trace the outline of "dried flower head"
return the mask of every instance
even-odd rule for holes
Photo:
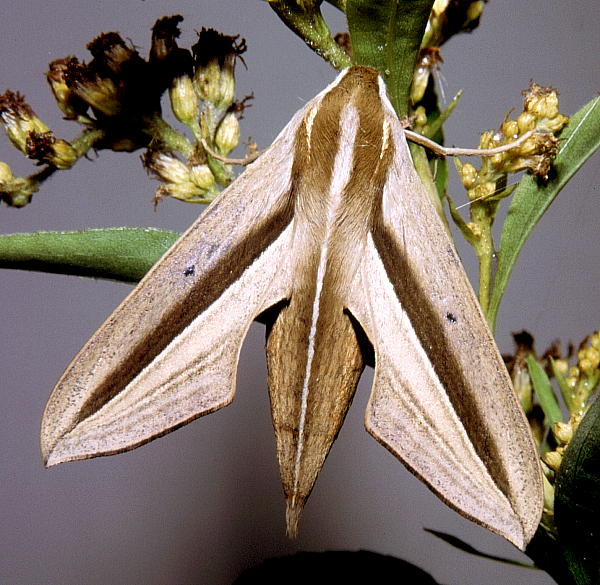
[[[50,128],[39,119],[31,107],[25,100],[23,95],[7,90],[4,94],[0,95],[0,120],[8,137],[17,149],[28,156],[27,142],[31,134],[43,134],[50,132]]]
[[[236,60],[246,51],[245,41],[238,36],[231,36],[225,35],[213,29],[202,28],[198,36],[198,40],[192,47],[195,71],[194,76],[194,83],[200,99],[211,102],[221,109],[225,109],[230,106],[233,101],[235,84],[234,73]]]

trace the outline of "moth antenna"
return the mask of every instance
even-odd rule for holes
[[[464,208],[469,206],[473,203],[478,201],[492,197],[501,191],[508,189],[514,185],[519,184],[516,182],[501,189],[497,189],[494,193],[490,194],[485,194],[458,206],[456,208],[457,211]]]

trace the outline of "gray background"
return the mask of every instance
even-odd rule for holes
[[[262,326],[254,324],[242,351],[237,396],[232,405],[131,453],[44,470],[40,459],[38,439],[40,417],[51,388],[74,354],[130,289],[126,285],[75,278],[4,271],[0,277],[1,443],[0,582],[15,584],[182,584],[228,585],[240,570],[268,557],[300,550],[367,549],[404,558],[431,572],[442,584],[551,584],[548,576],[467,556],[422,531],[423,526],[455,534],[485,551],[525,560],[511,545],[451,512],[364,431],[362,421],[372,374],[366,371],[347,420],[302,517],[298,540],[289,542],[284,533],[284,505],[277,472],[265,381]],[[254,91],[255,100],[243,123],[242,133],[265,147],[297,109],[332,79],[335,73],[285,28],[265,3],[257,0],[236,1],[72,0],[57,2],[26,0],[4,4],[0,24],[0,89],[21,90],[41,117],[66,139],[74,135],[74,126],[61,120],[42,77],[50,60],[70,54],[85,58],[84,45],[101,31],[118,30],[145,52],[149,45],[149,29],[158,16],[179,12],[185,16],[182,46],[193,42],[193,30],[207,25],[248,39],[247,68],[238,68],[238,96]],[[598,32],[596,2],[495,1],[488,4],[479,31],[453,39],[443,50],[446,96],[465,88],[461,106],[447,126],[448,142],[463,146],[476,145],[479,130],[497,125],[510,107],[520,108],[522,90],[531,79],[560,88],[563,112],[572,113],[597,92]],[[540,349],[557,337],[577,342],[598,324],[597,158],[567,186],[528,243],[507,293],[499,319],[498,338],[502,351],[511,350],[510,332],[526,327],[536,335]],[[137,154],[102,153],[97,160],[81,161],[72,172],[56,174],[25,210],[0,208],[1,233],[123,225],[153,226],[184,230],[201,209],[169,200],[154,213],[151,200],[155,184],[141,168]],[[4,140],[0,141],[0,156],[19,174],[31,173],[29,164]],[[327,9],[334,31],[344,25],[334,9]],[[474,274],[471,252],[463,247],[466,266]]]

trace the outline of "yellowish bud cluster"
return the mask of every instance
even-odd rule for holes
[[[528,90],[524,92],[525,98],[524,100],[523,115],[533,117],[535,121],[535,129],[541,132],[558,132],[567,124],[568,118],[560,113],[559,108],[558,92],[554,88],[540,86],[536,83],[532,82]]]
[[[156,202],[166,195],[184,201],[205,203],[214,196],[215,178],[207,164],[191,165],[183,162],[171,155],[153,151],[149,151],[144,158],[144,163],[147,169],[153,173],[163,184],[158,188],[155,200]]]
[[[570,392],[571,398],[581,411],[587,406],[590,397],[597,387],[600,382],[600,332],[596,332],[583,342],[577,354],[577,365],[570,367],[564,381]]]
[[[552,430],[558,443],[566,444],[570,440],[570,436],[576,429],[580,419],[585,413],[600,383],[600,332],[597,331],[585,338],[581,344],[577,353],[577,364],[569,365],[568,359],[562,358],[557,348],[547,355],[554,355],[550,362],[551,370],[559,385],[565,402],[570,412],[569,429],[561,423]]]
[[[483,159],[482,166],[477,170],[471,163],[464,164],[459,169],[462,182],[466,189],[470,200],[479,200],[498,193],[498,183],[505,180],[507,173],[515,173],[525,170],[544,180],[548,180],[552,162],[558,151],[558,141],[552,132],[559,132],[566,124],[569,118],[559,113],[557,93],[550,88],[543,88],[533,83],[526,93],[523,112],[514,120],[506,119],[496,131],[490,130],[481,134],[479,148],[490,149],[512,143],[529,131],[534,131],[532,135],[515,147]]]
[[[14,178],[7,167],[0,166],[0,199],[11,205],[25,205],[43,180],[55,170],[69,168],[92,148],[131,151],[141,148],[151,149],[147,157],[148,169],[163,182],[159,193],[190,201],[208,201],[217,194],[216,184],[222,187],[228,185],[234,176],[231,161],[222,159],[238,146],[240,138],[239,120],[249,98],[235,103],[235,63],[246,49],[245,41],[236,36],[226,36],[212,29],[202,29],[194,46],[188,49],[178,47],[180,14],[159,18],[152,30],[152,43],[148,58],[144,59],[132,45],[115,32],[102,33],[86,46],[93,58],[86,63],[72,56],[51,61],[46,77],[57,105],[66,118],[84,125],[81,134],[71,142],[58,138],[36,115],[20,94],[8,91],[0,97],[0,122],[12,143],[26,156],[50,167],[50,173],[37,173],[26,179]],[[168,91],[174,117],[188,127],[182,133],[162,117],[161,96]]]
[[[572,414],[567,422],[558,422],[553,425],[551,429],[552,434],[557,444],[556,448],[543,454],[542,459],[552,472],[557,472],[561,465],[564,453],[569,443],[573,437],[582,419],[582,414]],[[555,478],[551,477],[552,481]]]

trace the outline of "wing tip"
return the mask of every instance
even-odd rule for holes
[[[304,502],[299,500],[297,496],[293,495],[287,499],[286,506],[286,531],[288,538],[293,539],[297,538],[299,520],[304,506]]]

